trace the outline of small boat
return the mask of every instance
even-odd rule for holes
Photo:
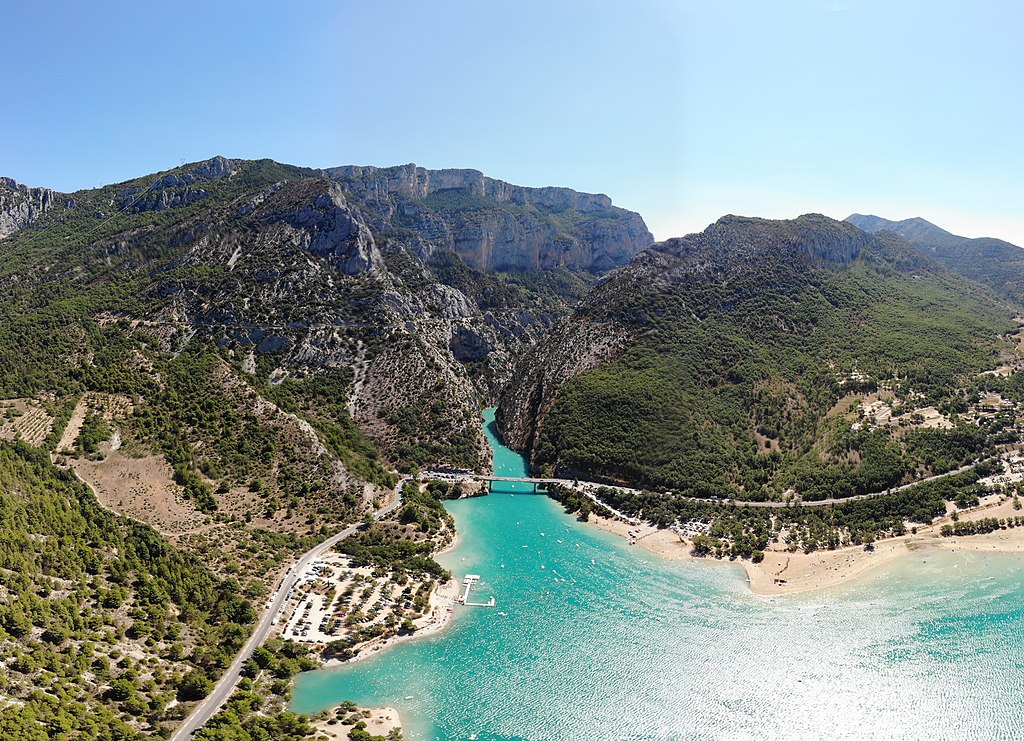
[[[414,696],[410,695],[409,696],[405,696],[404,700],[410,700],[414,699]]]
[[[498,613],[501,616],[507,616],[507,613],[502,611]]]

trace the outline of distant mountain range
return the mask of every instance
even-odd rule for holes
[[[916,217],[897,222],[873,215],[852,214],[845,219],[864,231],[874,233],[884,230],[891,231],[958,273],[990,286],[1000,294],[1019,303],[1024,303],[1024,249],[1003,240],[992,238],[968,238],[953,234],[922,218]]]

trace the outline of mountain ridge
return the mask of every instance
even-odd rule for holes
[[[995,299],[987,289],[962,278],[892,234],[871,235],[849,224],[815,214],[788,221],[726,216],[697,234],[658,243],[607,277],[525,357],[499,405],[498,423],[507,443],[525,452],[538,470],[644,485],[702,496],[768,497],[780,495],[802,468],[816,469],[815,455],[829,461],[827,411],[841,396],[844,378],[875,387],[884,384],[940,401],[945,390],[958,388],[961,376],[990,367],[998,334],[1012,330],[1011,308]],[[838,481],[856,475],[837,462],[829,475]],[[851,482],[851,491],[868,484]]]
[[[895,221],[872,215],[852,214],[844,220],[871,233],[886,230],[893,232],[950,269],[976,281],[989,285],[1000,294],[1018,304],[1024,304],[1024,249],[1007,241],[991,237],[969,238],[956,235],[920,217]]]

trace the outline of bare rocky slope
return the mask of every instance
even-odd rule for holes
[[[155,338],[166,353],[211,342],[225,360],[259,383],[309,379],[325,371],[342,377],[347,410],[389,462],[416,465],[433,462],[481,466],[489,454],[476,422],[478,407],[493,400],[510,377],[515,360],[579,299],[600,273],[626,262],[652,240],[640,216],[613,206],[607,196],[578,193],[564,188],[525,188],[490,179],[473,170],[427,170],[410,165],[394,168],[344,167],[314,171],[265,161],[251,162],[219,158],[93,191],[65,195],[4,182],[0,200],[10,297],[21,300],[62,283],[71,291],[102,293],[115,281],[128,283],[141,295],[130,301],[93,301],[88,322],[128,326]]]

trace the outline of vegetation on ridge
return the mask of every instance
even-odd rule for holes
[[[920,470],[936,472],[971,459],[986,448],[985,436],[959,425],[955,432],[925,432],[904,436],[880,430],[853,429],[848,420],[827,415],[842,396],[864,396],[885,386],[921,405],[935,404],[953,413],[964,403],[970,378],[993,363],[1001,345],[998,336],[1011,330],[1010,311],[979,288],[940,270],[896,245],[862,236],[864,245],[846,261],[802,255],[787,244],[809,238],[790,232],[804,227],[825,242],[857,239],[854,228],[828,220],[806,223],[738,219],[702,235],[662,245],[600,286],[569,321],[600,324],[625,338],[619,356],[571,379],[556,392],[540,421],[531,461],[540,469],[628,482],[689,496],[773,499],[792,488],[807,498],[841,497],[884,489],[910,479]],[[540,350],[533,363],[546,363],[546,353],[580,352],[571,346]]]

